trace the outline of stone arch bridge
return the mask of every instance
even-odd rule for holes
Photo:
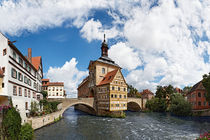
[[[67,98],[65,99],[49,99],[49,101],[61,101],[62,103],[62,108],[61,113],[63,114],[69,107],[73,106],[82,105],[86,107],[87,110],[88,108],[90,113],[91,111],[94,115],[94,112],[96,112],[94,104],[94,98]],[[129,96],[128,100],[127,105],[128,110],[135,111],[139,111],[145,108],[146,99],[136,98],[130,98]]]

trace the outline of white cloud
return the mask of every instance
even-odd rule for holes
[[[83,38],[86,38],[90,43],[93,40],[97,39],[99,40],[103,40],[103,35],[106,34],[106,39],[113,38],[119,35],[119,33],[115,27],[113,27],[109,29],[104,28],[99,20],[95,21],[94,20],[93,18],[91,19],[85,23],[81,30],[80,31],[81,34]]]
[[[123,68],[124,68],[128,70],[136,69],[139,66],[141,66],[141,61],[139,57],[137,52],[133,49],[125,45],[127,44],[120,42],[110,47],[109,52],[109,54],[110,58],[111,58],[118,64]]]
[[[77,63],[76,58],[73,58],[69,61],[65,62],[65,64],[61,67],[50,67],[47,73],[46,72],[46,77],[50,79],[50,81],[57,82],[64,82],[65,90],[67,91],[68,97],[77,97],[77,87],[80,82],[81,82],[84,77],[88,75],[88,72],[86,71],[82,71],[78,70],[76,66],[78,62]]]

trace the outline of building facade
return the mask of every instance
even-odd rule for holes
[[[81,83],[78,88],[78,97],[94,97],[95,106],[97,113],[97,115],[104,115],[112,113],[122,113],[123,110],[127,110],[127,85],[125,80],[121,72],[121,70],[120,66],[116,64],[113,60],[108,57],[108,46],[106,43],[105,38],[104,40],[101,47],[101,57],[98,59],[94,61],[90,61],[88,69],[89,69],[89,76],[84,79]]]
[[[8,99],[11,98],[13,103],[13,106],[17,108],[19,111],[23,122],[26,122],[27,118],[26,116],[30,109],[31,103],[32,102],[39,102],[37,101],[43,97],[40,93],[42,84],[41,80],[43,76],[42,65],[42,60],[40,56],[38,57],[32,57],[32,52],[30,48],[28,50],[28,56],[24,56],[16,47],[13,43],[2,34],[0,32],[0,66],[4,76],[2,82],[2,88],[0,91],[0,104],[4,104],[6,101],[8,104]]]
[[[192,105],[193,110],[197,110],[208,109],[210,108],[210,103],[206,101],[205,95],[207,91],[205,89],[202,83],[202,81],[199,82],[193,86],[190,92],[188,93],[187,93],[186,97],[187,95],[187,99]]]
[[[50,82],[50,80],[48,79],[42,79],[42,90],[47,91],[47,98],[65,98],[66,96],[64,88],[64,83],[62,82]]]

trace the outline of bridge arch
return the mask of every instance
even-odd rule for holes
[[[142,102],[141,98],[136,98],[138,99],[134,98],[128,98],[127,106],[127,110],[134,111],[141,111],[142,109]]]
[[[85,112],[87,112],[91,114],[95,114],[96,112],[95,107],[94,109],[93,102],[94,102],[93,98],[83,98],[81,99],[66,99],[62,100],[62,114],[69,108],[73,106],[77,109],[77,108],[81,108],[79,109]]]

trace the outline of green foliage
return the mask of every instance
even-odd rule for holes
[[[43,107],[43,110],[45,114],[47,114],[57,111],[57,105],[61,103],[56,101],[50,102],[49,102],[45,99],[41,100],[40,101],[40,105],[44,106]]]
[[[186,94],[190,91],[192,87],[190,86],[186,86],[183,88],[183,92]]]
[[[19,140],[32,140],[34,136],[34,131],[30,124],[26,123],[23,125],[22,125],[19,136]]]
[[[192,114],[192,108],[190,103],[186,101],[184,97],[180,94],[173,94],[175,95],[171,96],[171,104],[169,110],[172,114],[179,116],[188,116]]]
[[[41,91],[41,95],[42,94],[44,99],[46,99],[47,95],[48,97],[48,92],[46,91]]]
[[[154,97],[156,98],[152,98],[152,99],[147,101],[146,104],[146,108],[150,110],[150,111],[157,112],[165,112],[167,108],[167,104],[166,99],[162,98],[160,98]]]
[[[203,78],[202,83],[205,88],[207,92],[205,96],[207,101],[210,102],[210,72],[207,76],[207,74],[203,75]]]
[[[138,90],[131,85],[128,85],[128,96],[131,97],[136,97],[136,96],[138,92]]]
[[[7,111],[3,117],[2,124],[2,129],[3,137],[8,138],[6,139],[17,140],[18,138],[17,136],[19,135],[21,127],[21,119],[20,115],[18,111],[16,111],[16,109],[12,107],[12,108]]]
[[[39,106],[37,102],[31,102],[31,106],[30,115],[32,116],[36,116],[36,115],[39,110]]]
[[[174,93],[174,89],[172,85],[170,85],[166,87],[158,86],[157,85],[157,89],[155,97],[160,98],[166,98],[167,95],[169,95],[169,96],[173,94]]]

